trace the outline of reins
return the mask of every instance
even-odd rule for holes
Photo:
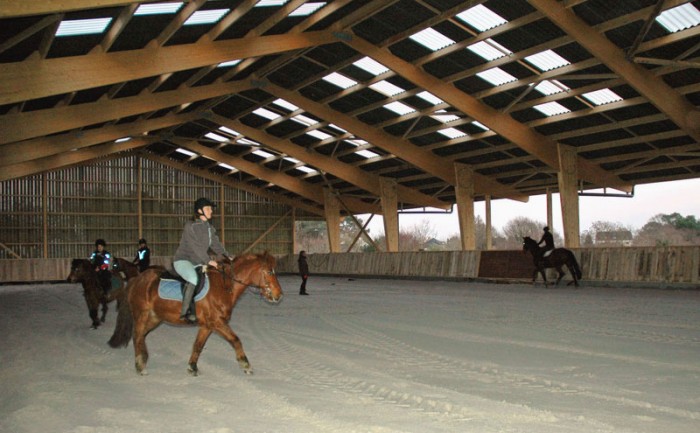
[[[233,263],[231,263],[231,270],[234,275],[231,279],[234,283],[238,283],[244,285],[248,291],[263,296],[264,293],[269,295],[271,292],[270,283],[266,280],[265,280],[264,275],[267,273],[274,275],[274,270],[261,270],[261,280],[265,281],[265,282],[264,287],[260,285],[251,283],[247,283],[244,281],[236,278],[233,269]],[[222,279],[225,279],[226,276],[223,267],[214,268],[219,271],[222,275]],[[233,287],[230,289],[225,289],[230,292],[233,292]]]

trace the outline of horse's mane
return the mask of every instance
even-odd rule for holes
[[[276,262],[275,257],[271,255],[266,251],[261,254],[249,254],[237,256],[234,258],[232,264],[235,265],[250,261],[255,261],[260,262],[267,265],[271,269],[275,268]]]

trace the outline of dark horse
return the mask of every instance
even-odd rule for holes
[[[97,329],[100,324],[104,323],[108,309],[108,303],[114,300],[116,292],[122,287],[117,287],[106,293],[99,282],[97,273],[94,267],[88,259],[73,259],[71,266],[71,271],[67,279],[68,282],[75,283],[82,282],[83,290],[83,294],[89,311],[89,315],[92,321],[92,328]],[[98,320],[98,310],[101,304],[102,308],[102,315]],[[123,281],[119,279],[120,285],[123,285]]]
[[[208,270],[209,290],[205,297],[197,301],[196,312],[199,329],[188,364],[188,371],[195,377],[198,373],[197,361],[211,333],[216,332],[231,344],[236,353],[236,359],[246,374],[252,374],[252,369],[244,351],[240,340],[230,327],[229,323],[235,304],[248,286],[257,288],[264,299],[271,303],[278,303],[284,295],[274,270],[275,258],[266,252],[265,254],[238,256],[232,262],[227,259],[217,260],[218,268]],[[129,282],[123,294],[125,298],[120,304],[116,327],[108,344],[113,348],[126,347],[133,335],[136,371],[145,376],[148,354],[145,339],[148,333],[163,322],[181,325],[186,323],[180,319],[181,301],[160,298],[158,289],[161,276],[165,269],[154,268],[147,269]]]
[[[525,237],[523,244],[523,251],[529,251],[532,255],[535,268],[533,275],[533,285],[539,272],[544,280],[545,287],[548,286],[545,269],[548,268],[555,268],[558,273],[558,277],[555,283],[556,286],[565,274],[561,267],[565,265],[568,269],[574,280],[566,285],[573,284],[578,287],[578,282],[582,276],[580,268],[573,252],[564,248],[555,248],[547,257],[543,257],[544,253],[544,249],[540,248],[537,242],[529,237]]]
[[[112,272],[118,272],[122,273],[125,279],[129,280],[139,274],[139,269],[137,265],[126,259],[122,258],[115,258],[112,267]]]

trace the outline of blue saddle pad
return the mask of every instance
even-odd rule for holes
[[[161,279],[159,284],[158,295],[163,299],[182,301],[183,297],[181,288],[183,283],[177,280],[167,279]],[[207,277],[205,277],[205,282],[202,289],[194,298],[195,302],[205,297],[209,289],[209,282]]]

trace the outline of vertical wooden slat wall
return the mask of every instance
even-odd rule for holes
[[[155,256],[172,256],[179,242],[183,225],[193,215],[193,203],[199,197],[208,197],[222,206],[223,220],[220,211],[216,213],[213,223],[226,241],[226,249],[233,254],[243,250],[289,210],[288,206],[281,205],[251,193],[239,190],[133,155],[22,178],[0,182],[0,242],[7,248],[0,248],[0,259],[16,259],[15,254],[23,259],[87,257],[94,248],[94,240],[104,238],[115,257],[134,257],[139,237],[145,237]],[[279,224],[252,251],[257,252],[267,250],[274,254],[289,254],[293,247],[293,234],[290,224]]]

